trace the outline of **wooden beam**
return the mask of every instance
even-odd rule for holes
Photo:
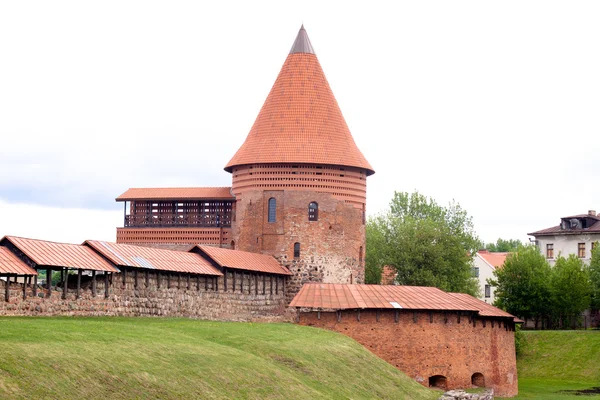
[[[214,277],[213,281],[214,283],[214,288],[215,292],[218,292],[218,277]]]
[[[51,297],[51,289],[52,275],[52,271],[51,269],[47,269],[46,271],[47,291],[46,297],[49,298]]]
[[[189,273],[187,275],[187,290],[190,290],[191,282],[190,284],[191,277]]]
[[[10,294],[10,276],[7,275],[6,277],[5,286],[5,301],[8,302],[9,302]]]
[[[171,273],[167,273],[167,289],[170,289],[171,283]]]
[[[68,270],[65,268],[61,270],[63,277],[63,286],[62,299],[66,299],[67,298],[68,284]]]
[[[177,273],[177,288],[180,289],[181,287],[181,273]]]
[[[126,272],[127,272],[126,268],[122,268],[122,285],[124,290],[126,287]]]
[[[159,288],[160,290],[161,284],[161,275],[159,271],[156,272],[157,276],[157,288]]]
[[[37,293],[38,277],[36,274],[34,277],[34,281],[32,291],[32,295],[33,297],[37,297]]]
[[[228,287],[227,276],[227,270],[224,266],[223,268],[224,278],[224,291],[226,292]]]
[[[108,298],[109,296],[109,283],[108,272],[104,272],[105,282],[105,298]]]
[[[258,295],[258,273],[255,273],[254,276],[255,280],[254,278],[255,284],[255,295]]]
[[[80,296],[81,284],[82,270],[80,269],[78,269],[77,283],[76,298],[77,299],[79,299]]]
[[[197,289],[199,292],[200,288],[200,275],[196,275],[196,283]]]
[[[205,291],[208,291],[208,276],[206,276],[204,277],[205,285]]]
[[[236,272],[237,271],[233,270],[233,292],[235,292],[236,280]]]
[[[138,287],[138,272],[137,268],[134,268],[134,289],[137,289]]]
[[[275,278],[276,283],[275,281],[276,285],[276,294],[279,294],[279,278],[277,275]]]
[[[91,287],[92,292],[92,296],[95,297],[96,295],[97,287],[96,276],[96,272],[94,269],[92,272],[92,289]]]
[[[263,287],[262,294],[265,295],[266,293],[266,274],[263,274]]]
[[[147,269],[145,272],[145,286],[146,288],[149,287],[149,272]]]
[[[269,276],[270,284],[270,295],[274,294],[273,293],[273,276],[271,275]]]

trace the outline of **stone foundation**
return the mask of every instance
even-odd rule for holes
[[[62,288],[53,288],[48,298],[48,289],[37,286],[37,295],[33,297],[33,287],[26,287],[26,298],[23,300],[23,284],[11,282],[9,301],[4,301],[5,281],[0,280],[0,316],[145,316],[188,317],[212,320],[241,321],[266,320],[283,321],[286,305],[282,278],[277,285],[274,281],[271,291],[270,277],[257,276],[237,273],[236,285],[233,287],[233,273],[228,273],[228,290],[224,291],[224,277],[219,278],[215,287],[213,278],[191,276],[188,284],[187,276],[171,274],[170,280],[165,273],[161,275],[159,288],[156,272],[149,272],[147,282],[144,271],[138,271],[137,288],[134,273],[128,270],[123,285],[123,275],[117,274],[110,276],[108,297],[105,297],[104,275],[96,276],[96,296],[92,295],[92,278],[87,276],[83,278],[79,298],[76,298],[76,275],[70,275],[66,299],[62,299]]]

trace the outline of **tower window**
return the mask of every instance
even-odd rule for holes
[[[317,221],[318,219],[318,203],[314,202],[310,202],[312,203],[309,203],[308,212],[308,217],[309,221]]]
[[[294,258],[299,258],[300,256],[300,244],[301,243],[297,242],[295,243],[294,244]]]
[[[270,198],[268,202],[268,222],[271,223],[276,222],[276,199],[274,198]]]

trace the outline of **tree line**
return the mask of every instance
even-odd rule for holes
[[[396,271],[395,283],[400,285],[433,286],[449,292],[460,292],[480,296],[478,280],[473,275],[473,256],[480,249],[486,248],[490,251],[509,252],[504,266],[496,269],[495,276],[489,283],[495,287],[495,305],[518,317],[535,321],[536,325],[552,328],[574,326],[582,312],[587,308],[600,309],[600,245],[593,250],[591,264],[587,266],[574,255],[558,258],[554,266],[550,266],[536,246],[523,244],[515,239],[499,239],[494,243],[485,244],[480,241],[474,229],[472,219],[464,209],[454,201],[445,206],[439,204],[433,199],[419,193],[395,192],[388,209],[379,215],[369,218],[366,225],[367,244],[365,262],[365,283],[380,283],[383,265],[391,267]]]

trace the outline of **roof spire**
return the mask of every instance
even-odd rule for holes
[[[303,24],[302,25],[291,49],[289,54],[298,53],[302,53],[315,54],[314,50],[309,39]]]

